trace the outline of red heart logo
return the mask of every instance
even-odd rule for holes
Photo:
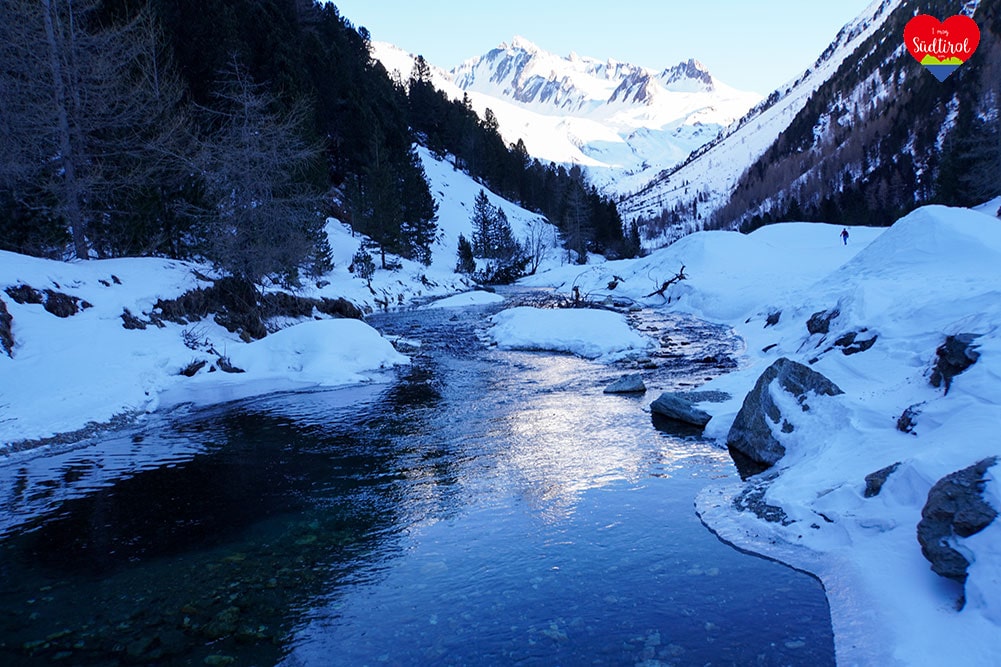
[[[906,24],[904,32],[904,42],[907,49],[912,56],[942,81],[973,55],[980,41],[980,30],[976,23],[969,17],[962,15],[954,15],[942,22],[932,16],[922,14],[914,17]]]

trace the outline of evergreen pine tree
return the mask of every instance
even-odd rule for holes
[[[496,214],[494,208],[490,203],[485,191],[481,189],[474,200],[473,211],[471,218],[472,228],[472,248],[475,256],[484,258],[488,256],[494,219]]]
[[[460,233],[457,246],[457,262],[455,270],[457,273],[469,275],[475,272],[476,266],[472,246],[465,236]]]

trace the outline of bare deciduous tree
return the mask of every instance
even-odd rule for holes
[[[305,110],[300,106],[287,113],[277,111],[276,102],[234,58],[222,75],[215,109],[207,110],[213,130],[200,140],[194,165],[204,184],[206,206],[193,212],[199,220],[207,246],[207,255],[221,267],[236,276],[257,284],[270,275],[294,280],[297,270],[321,241],[323,219],[319,218],[320,194],[308,187],[306,174],[315,164],[321,152],[302,138]]]
[[[63,220],[72,237],[74,253],[79,259],[90,256],[88,237],[91,223],[108,213],[112,202],[128,189],[146,181],[168,153],[157,148],[173,129],[164,119],[176,116],[182,89],[166,72],[154,23],[146,13],[117,26],[97,26],[93,18],[99,0],[5,0],[0,7],[0,150],[4,151],[4,166],[0,168],[0,181],[29,207],[46,207],[50,214]]]
[[[542,218],[537,218],[528,224],[527,233],[523,245],[528,258],[528,273],[533,274],[537,271],[541,263],[550,249],[556,246],[556,235],[554,226]]]

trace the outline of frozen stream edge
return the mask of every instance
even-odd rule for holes
[[[695,510],[703,524],[722,541],[739,550],[782,563],[817,578],[823,586],[829,604],[837,665],[844,667],[866,665],[904,665],[891,652],[893,642],[879,642],[873,628],[889,628],[887,624],[879,619],[861,584],[861,578],[856,575],[854,562],[831,553],[823,554],[804,546],[791,544],[772,529],[770,524],[733,508],[734,500],[744,489],[744,482],[720,481],[707,486],[694,498]]]

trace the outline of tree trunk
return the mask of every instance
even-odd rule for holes
[[[62,49],[54,26],[52,0],[41,0],[44,10],[43,15],[48,48],[49,64],[53,81],[54,104],[57,112],[60,158],[60,162],[63,168],[62,178],[65,195],[63,213],[70,229],[77,258],[86,259],[89,253],[86,241],[81,201],[81,191],[75,168],[75,158],[68,112],[65,82],[61,59]]]

